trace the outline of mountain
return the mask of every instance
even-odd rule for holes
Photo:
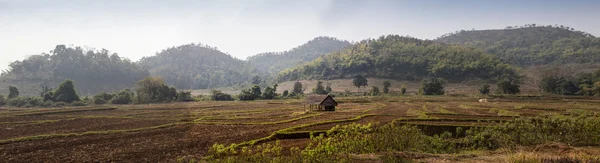
[[[64,45],[58,45],[49,54],[45,53],[31,56],[22,61],[16,61],[11,63],[8,70],[4,71],[0,77],[2,85],[3,94],[7,92],[5,89],[6,85],[14,85],[18,87],[23,95],[36,95],[42,86],[49,87],[54,87],[66,79],[70,79],[74,81],[78,93],[84,95],[90,95],[102,92],[111,92],[131,87],[138,81],[149,75],[148,71],[138,66],[129,60],[121,58],[115,53],[111,54],[108,50],[104,49],[99,51],[89,50],[85,50],[80,47],[68,47]]]
[[[600,39],[588,33],[577,31],[572,28],[563,26],[536,26],[534,23],[519,27],[507,27],[506,29],[488,30],[475,30],[467,31],[463,30],[440,37],[436,41],[475,48],[482,50],[488,53],[496,55],[505,62],[515,65],[522,66],[553,64],[578,63],[596,63],[600,61]]]
[[[247,58],[248,62],[256,67],[259,71],[268,73],[273,75],[282,70],[307,62],[311,61],[325,54],[341,50],[347,47],[353,45],[349,42],[330,37],[325,37],[321,36],[323,37],[318,37],[304,44],[292,49],[288,51],[280,52],[271,52],[258,54]]]
[[[179,89],[202,89],[236,85],[250,81],[250,78],[257,73],[255,68],[244,61],[234,58],[228,54],[226,54],[213,47],[200,44],[194,44],[190,44],[173,47],[163,50],[155,55],[150,57],[144,57],[137,63],[150,71],[151,75],[162,77],[168,84],[173,85]]]
[[[290,81],[304,79],[330,79],[349,78],[355,75],[363,75],[370,77],[410,80],[419,80],[428,77],[440,77],[454,81],[461,81],[473,79],[495,80],[501,76],[512,76],[516,73],[509,65],[504,63],[492,55],[486,54],[479,50],[432,41],[394,35],[389,35],[374,39],[364,40],[357,44],[338,52],[331,53],[318,58],[308,63],[289,69],[282,71],[277,77],[277,81]]]

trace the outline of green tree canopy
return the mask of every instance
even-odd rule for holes
[[[598,63],[600,60],[600,39],[586,32],[577,31],[572,28],[564,26],[535,26],[530,24],[519,27],[513,27],[505,29],[483,30],[463,30],[442,36],[435,40],[442,42],[476,48],[497,56],[505,62],[515,65],[524,66],[557,63],[555,64],[570,63]]]
[[[476,79],[480,79],[496,81],[501,76],[506,74],[511,75],[516,75],[516,72],[510,66],[494,56],[472,48],[467,48],[462,46],[450,45],[438,42],[394,35],[389,35],[374,39],[364,40],[355,45],[340,51],[327,54],[320,57],[310,62],[281,72],[276,79],[278,81],[289,81],[305,79],[332,79],[349,78],[353,76],[362,74],[366,77],[373,77],[403,80],[419,80],[429,77],[434,77],[443,78],[452,81],[460,81]],[[324,77],[323,73],[324,71],[328,73]]]
[[[53,96],[54,101],[59,102],[63,102],[70,103],[76,101],[81,101],[79,96],[76,91],[73,81],[69,80],[66,80],[60,84],[53,92]]]
[[[355,75],[352,82],[354,86],[358,88],[359,91],[360,89],[360,87],[366,86],[368,85],[368,81],[365,76],[360,75],[356,75],[356,77]]]
[[[383,85],[384,85],[383,93],[384,92],[386,94],[390,93],[389,92],[389,88],[391,85],[392,84],[388,81],[384,81]]]
[[[425,79],[422,83],[421,87],[420,92],[422,95],[443,95],[445,94],[445,90],[444,88],[445,82],[443,79],[439,78],[432,78],[430,79]]]
[[[11,86],[9,86],[9,90],[8,99],[10,99],[15,98],[19,96],[19,92],[17,87]]]
[[[293,90],[292,92],[296,94],[303,94],[303,85],[298,81],[297,80],[294,84]]]
[[[33,55],[21,61],[17,61],[10,63],[9,70],[5,73],[0,78],[10,83],[20,83],[34,87],[52,85],[57,85],[67,79],[73,80],[78,88],[85,94],[92,95],[101,92],[112,92],[131,87],[138,81],[149,75],[148,71],[137,65],[128,59],[121,58],[118,54],[112,53],[105,49],[99,50],[87,49],[80,47],[69,47],[65,45],[58,45],[48,53],[42,53],[37,55]],[[20,93],[31,95],[39,93],[38,92],[29,91]],[[36,87],[35,90],[40,90]]]

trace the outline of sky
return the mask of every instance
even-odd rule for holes
[[[494,29],[534,23],[544,25],[565,25],[600,37],[600,1],[594,0],[418,0],[411,1],[395,0],[205,0],[19,0],[0,0],[0,70],[7,69],[10,62],[52,50],[57,45],[61,44],[108,50],[135,61],[145,56],[151,56],[165,48],[191,43],[201,43],[214,47],[237,58],[244,59],[249,56],[264,52],[285,51],[300,45],[318,36],[328,36],[351,41],[358,41],[390,34],[407,35],[423,39],[434,39],[443,34],[463,29]]]

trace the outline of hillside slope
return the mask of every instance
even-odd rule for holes
[[[244,83],[250,81],[250,77],[256,73],[255,69],[244,61],[234,58],[228,54],[223,53],[215,48],[199,44],[188,44],[166,49],[158,53],[154,56],[142,58],[138,63],[145,68],[149,69],[150,73],[154,76],[160,76],[169,84],[181,89],[201,89],[228,86]]]
[[[563,26],[536,26],[532,24],[517,28],[510,27],[505,29],[491,30],[479,30],[467,31],[463,30],[459,32],[447,34],[435,40],[438,41],[451,44],[462,45],[479,49],[491,54],[497,55],[501,59],[506,62],[515,65],[523,66],[549,64],[580,63],[592,63],[600,61],[600,39],[582,31],[576,31],[572,28]]]
[[[437,42],[395,35],[389,35],[374,39],[365,40],[349,48],[320,57],[306,64],[282,71],[277,78],[278,81],[288,81],[304,79],[332,79],[349,78],[355,75],[363,75],[370,77],[385,78],[403,80],[419,80],[428,77],[441,77],[449,80],[458,81],[477,79],[490,80],[494,80],[503,75],[511,76],[515,74],[514,70],[508,65],[491,55],[485,54],[481,51],[459,46],[449,45]]]
[[[1,83],[0,93],[5,94],[7,85],[13,85],[19,88],[21,95],[37,95],[43,85],[50,88],[54,87],[66,79],[70,79],[74,81],[78,93],[84,95],[90,95],[102,92],[111,92],[131,87],[138,81],[149,75],[149,73],[129,60],[119,57],[116,53],[110,54],[110,51],[104,49],[99,51],[85,50],[80,47],[68,47],[64,45],[58,45],[49,54],[45,53],[34,55],[22,61],[16,61],[11,63],[9,69],[3,73],[0,79]]]
[[[292,49],[288,51],[280,52],[273,52],[263,53],[248,57],[247,61],[251,64],[255,66],[260,71],[265,72],[271,74],[275,74],[280,71],[303,63],[311,61],[325,54],[341,50],[353,44],[349,42],[330,37],[318,37],[304,44]]]

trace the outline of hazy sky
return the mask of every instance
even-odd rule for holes
[[[413,1],[389,0],[211,0],[84,0],[0,0],[0,69],[6,69],[9,62],[22,59],[27,56],[50,51],[58,44],[84,46],[99,49],[104,48],[135,61],[144,56],[150,56],[165,48],[193,42],[200,42],[217,48],[238,58],[244,59],[248,56],[263,52],[288,50],[318,36],[330,36],[352,41],[357,41],[389,34],[409,35],[417,38],[432,39],[443,34],[462,29],[480,29],[503,28],[509,25],[520,25],[534,23],[546,25],[562,24],[600,36],[600,1],[554,0],[417,0]]]

